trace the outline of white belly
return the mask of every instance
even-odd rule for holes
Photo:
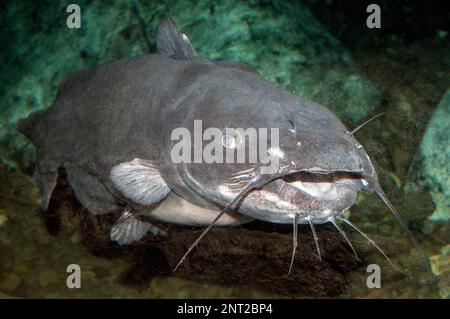
[[[219,209],[204,208],[191,203],[185,200],[174,193],[172,191],[168,197],[164,200],[155,208],[148,212],[143,213],[143,215],[151,217],[162,222],[172,223],[189,226],[207,226],[215,219],[220,212]],[[231,212],[227,212],[214,224],[218,226],[231,226],[238,225],[249,222],[252,218],[236,213]]]

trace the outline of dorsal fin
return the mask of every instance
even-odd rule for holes
[[[188,38],[185,34],[180,31],[173,21],[169,18],[165,18],[159,25],[157,29],[156,36],[156,45],[158,53],[175,59],[184,60],[188,60],[197,58],[198,56],[195,50],[192,46]]]

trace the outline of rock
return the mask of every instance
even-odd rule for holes
[[[17,275],[14,273],[10,272],[6,272],[2,274],[3,279],[0,282],[0,290],[3,291],[12,292],[18,288],[21,283],[21,278]]]
[[[367,118],[369,114],[375,115],[374,112],[379,106],[381,102],[381,95],[371,82],[358,73],[340,69],[336,66],[331,68],[313,67],[304,71],[300,70],[298,74],[294,74],[291,86],[295,88],[298,95],[304,96],[328,107],[336,113],[340,119],[355,126]]]
[[[0,292],[0,299],[20,299],[20,298],[12,296],[9,295],[4,293]]]
[[[0,261],[1,259],[0,267],[3,271],[11,269],[14,265],[14,250],[10,247],[0,244]]]
[[[18,169],[17,164],[14,162],[9,158],[3,154],[0,154],[0,167],[1,167],[9,171],[13,171]]]
[[[41,287],[46,287],[53,284],[60,283],[61,281],[57,272],[53,270],[43,270],[38,276],[38,281]]]
[[[424,180],[422,182],[426,187],[430,188],[433,201],[436,206],[436,209],[430,219],[436,221],[446,221],[450,220],[450,161],[450,128],[449,124],[450,114],[450,88],[444,96],[438,105],[429,123],[426,131],[423,137],[420,147],[420,153],[421,173]]]
[[[192,252],[174,274],[175,276],[204,284],[218,284],[226,286],[242,286],[265,291],[273,295],[292,296],[298,297],[305,296],[326,297],[337,296],[345,290],[347,283],[346,274],[360,266],[347,246],[338,233],[321,227],[316,228],[320,240],[323,262],[319,261],[309,227],[301,227],[298,240],[302,243],[297,253],[294,266],[290,275],[286,276],[289,266],[292,248],[292,237],[290,225],[280,226],[259,222],[254,222],[243,227],[233,228],[225,228],[219,227],[211,229],[208,234]],[[171,235],[166,238],[147,236],[137,245],[119,247],[108,239],[108,233],[116,216],[87,216],[82,225],[83,242],[91,252],[101,256],[126,255],[132,262],[132,267],[121,276],[123,282],[140,287],[155,277],[171,275],[173,270],[190,245],[200,234],[202,230],[171,226],[160,224]]]
[[[430,256],[430,261],[432,270],[435,275],[438,276],[438,282],[439,292],[441,297],[446,299],[450,299],[450,243],[441,249],[440,254]]]
[[[26,276],[32,271],[34,267],[32,262],[30,261],[17,261],[14,265],[14,272],[21,275],[22,276]]]
[[[449,272],[450,274],[450,243],[442,248],[441,249],[440,254],[430,256],[430,261],[432,270],[435,275],[439,276],[447,272]]]
[[[109,61],[148,53],[154,51],[154,36],[157,24],[166,16],[171,16],[183,31],[187,33],[200,55],[213,60],[235,60],[251,64],[269,81],[328,106],[347,122],[357,123],[371,115],[380,103],[379,93],[354,67],[348,52],[315,18],[301,3],[290,4],[279,1],[263,5],[258,1],[245,2],[229,1],[219,3],[203,0],[190,7],[190,15],[185,15],[186,1],[165,1],[161,3],[136,1],[132,2],[114,1],[106,7],[99,3],[93,2],[88,5],[81,5],[82,29],[67,29],[65,25],[65,1],[43,8],[37,3],[27,4],[11,3],[0,13],[0,17],[8,27],[0,36],[0,41],[5,47],[0,56],[5,76],[0,82],[0,107],[3,113],[0,119],[0,143],[16,158],[21,158],[23,162],[30,164],[35,156],[32,147],[12,126],[18,118],[25,117],[32,111],[50,106],[63,76],[69,73]]]
[[[0,227],[1,227],[5,224],[8,219],[7,215],[1,210],[0,211]]]
[[[75,231],[70,238],[71,243],[76,244],[80,242],[80,235],[78,231]]]

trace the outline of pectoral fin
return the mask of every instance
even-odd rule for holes
[[[140,159],[137,158],[129,162],[122,163],[113,167],[110,173],[110,178],[117,189],[126,197],[136,203],[146,206],[159,202],[167,197],[171,190],[162,178],[156,163],[152,161]]]
[[[113,226],[110,232],[110,239],[117,242],[120,245],[126,245],[139,240],[145,236],[147,232],[151,232],[154,235],[166,235],[166,232],[151,224],[140,220],[135,217],[130,211],[125,211]]]

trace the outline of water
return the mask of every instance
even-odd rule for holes
[[[219,4],[200,0],[195,7],[183,1],[138,2],[113,1],[107,6],[89,1],[78,1],[81,11],[81,29],[67,28],[66,2],[36,3],[5,1],[0,12],[0,20],[4,28],[0,37],[1,86],[0,173],[0,297],[86,297],[188,298],[194,297],[305,297],[446,298],[450,296],[449,168],[450,56],[448,9],[420,1],[381,4],[381,29],[368,29],[366,3],[349,4],[343,1],[305,1],[300,4],[232,1]],[[360,236],[348,229],[349,236],[362,260],[357,262],[343,240],[328,225],[316,226],[324,261],[317,260],[314,243],[308,227],[300,227],[299,246],[292,276],[286,277],[290,259],[290,227],[280,227],[258,222],[239,228],[214,229],[176,274],[171,273],[172,267],[201,230],[169,226],[169,239],[161,241],[148,236],[139,243],[126,248],[113,245],[107,238],[108,230],[117,216],[92,217],[78,204],[64,179],[63,170],[48,213],[39,213],[40,194],[31,179],[35,156],[33,145],[15,130],[13,123],[31,112],[51,105],[64,75],[110,61],[154,52],[156,26],[164,16],[170,16],[188,36],[200,56],[215,60],[234,60],[250,64],[269,82],[327,106],[351,129],[380,112],[386,113],[359,131],[357,137],[373,161],[385,190],[417,239],[436,280],[428,285],[428,274],[418,254],[394,219],[375,196],[362,193],[350,214],[350,219],[373,238],[389,256],[397,270]],[[67,288],[67,265],[78,264],[81,270],[81,289]],[[371,264],[380,265],[381,288],[367,288],[367,267]]]

